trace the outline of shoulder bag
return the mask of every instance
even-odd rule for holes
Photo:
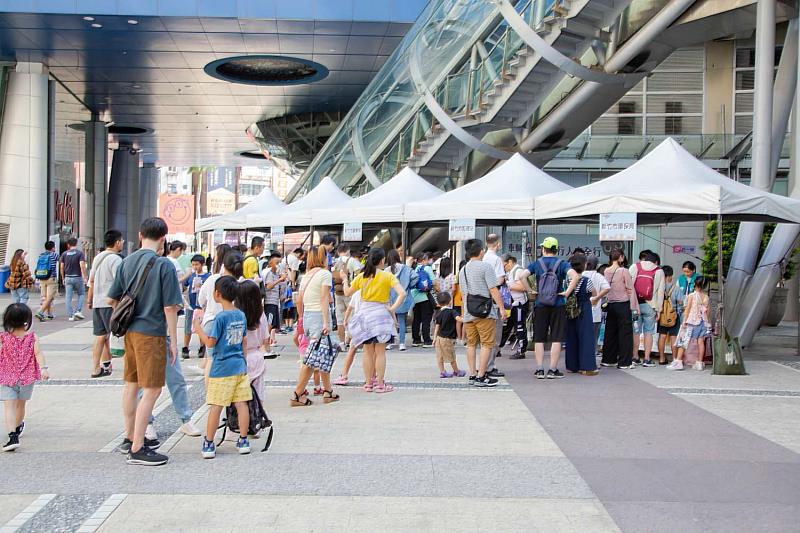
[[[145,283],[148,276],[158,257],[154,255],[148,262],[141,274],[135,287],[132,291],[127,290],[114,308],[109,321],[111,332],[115,336],[120,337],[125,335],[133,320],[135,310],[136,300]]]
[[[490,314],[492,310],[492,298],[476,294],[472,294],[470,290],[467,270],[469,263],[464,266],[464,271],[466,294],[466,302],[467,312],[475,318],[487,318]]]

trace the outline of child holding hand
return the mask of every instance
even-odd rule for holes
[[[434,321],[435,325],[434,334],[434,345],[436,350],[437,362],[440,372],[440,378],[463,377],[467,374],[458,368],[455,353],[455,344],[457,336],[457,323],[462,319],[453,309],[451,305],[451,295],[447,292],[441,292],[438,296],[437,301],[440,307],[437,312]],[[444,363],[449,363],[452,368],[452,373],[445,370]]]

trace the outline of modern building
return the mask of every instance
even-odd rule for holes
[[[393,51],[428,1],[424,0],[286,0],[255,2],[240,0],[141,1],[137,2],[61,0],[44,2],[0,2],[0,107],[3,111],[0,135],[0,264],[10,257],[5,250],[20,248],[36,253],[49,235],[82,237],[89,253],[109,224],[126,231],[128,242],[136,243],[135,228],[143,214],[155,214],[160,167],[214,166],[231,168],[253,164],[252,152],[264,162],[263,155],[274,157],[247,132],[262,122],[309,113],[344,114]]]

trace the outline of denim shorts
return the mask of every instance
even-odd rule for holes
[[[707,326],[706,326],[705,322],[701,320],[700,324],[696,325],[689,325],[686,327],[691,328],[690,333],[690,339],[693,340],[708,336]]]
[[[26,385],[22,385],[18,384],[14,385],[0,385],[0,401],[11,400],[30,400],[32,395],[34,384],[33,383]]]
[[[639,318],[634,325],[634,332],[637,334],[655,334],[657,329],[656,313],[650,305],[646,303],[640,303],[640,309]]]
[[[305,335],[308,339],[318,339],[322,336],[323,322],[322,313],[318,311],[304,311],[303,318],[303,327]]]

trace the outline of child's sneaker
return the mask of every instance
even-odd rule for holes
[[[399,351],[406,351],[407,349],[405,344],[404,343],[400,343],[402,344],[399,344]]]
[[[15,432],[18,436],[21,436],[25,428],[25,423],[23,420],[20,425],[16,427]]]
[[[202,446],[202,457],[206,459],[211,459],[215,458],[216,454],[216,449],[215,445],[213,441],[209,441],[204,438]],[[238,442],[237,445],[238,448]]]
[[[441,373],[440,371],[440,378],[452,378],[454,374],[446,371],[442,371]]]
[[[671,364],[667,366],[668,369],[673,370],[683,370],[684,366],[682,361],[677,359],[670,363]]]
[[[250,445],[248,441],[247,437],[243,437],[239,436],[236,446],[239,454],[242,455],[249,454],[251,451]]]
[[[696,361],[693,365],[692,367],[694,370],[703,371],[704,369],[704,363],[701,361]]]
[[[458,370],[458,371],[452,373],[453,377],[465,377],[466,375],[466,371],[462,370]]]

